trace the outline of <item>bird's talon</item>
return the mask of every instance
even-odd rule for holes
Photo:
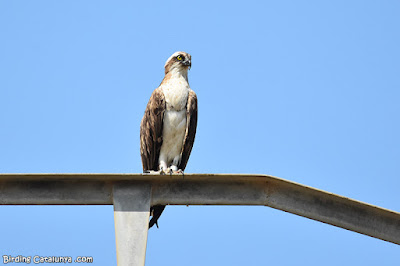
[[[184,177],[184,171],[181,169],[179,169],[173,173],[177,174],[181,174],[183,179]]]
[[[160,175],[165,175],[166,173],[162,167],[158,172]]]

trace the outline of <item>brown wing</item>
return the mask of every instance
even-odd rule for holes
[[[148,103],[143,117],[141,122],[140,131],[140,150],[143,168],[143,171],[150,170],[158,171],[158,160],[163,140],[162,138],[164,114],[166,106],[164,94],[160,88],[156,88],[153,92]]]
[[[181,161],[179,165],[178,169],[184,170],[187,164],[193,145],[195,137],[197,125],[198,108],[197,101],[197,97],[194,91],[190,90],[187,105],[187,124],[185,136],[183,145],[182,150],[182,154]]]

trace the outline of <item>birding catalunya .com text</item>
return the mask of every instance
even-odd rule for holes
[[[31,256],[25,256],[19,255],[15,256],[9,255],[2,255],[3,263],[4,264],[22,263],[29,264],[54,263],[93,263],[93,257],[89,256],[78,256],[74,258],[70,256],[41,256],[37,255]]]

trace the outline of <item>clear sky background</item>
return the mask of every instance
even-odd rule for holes
[[[400,1],[168,1],[88,1],[0,1],[0,173],[138,173],[142,171],[139,150],[139,124],[150,95],[162,80],[164,63],[173,52],[183,50],[193,55],[189,80],[199,99],[199,120],[195,144],[186,173],[259,173],[273,175],[390,209],[400,211],[400,122]],[[169,206],[159,220],[160,228],[149,231],[146,265],[399,265],[399,246],[266,207],[185,207]],[[94,265],[116,265],[113,206],[0,206],[0,255],[49,256],[94,256]]]

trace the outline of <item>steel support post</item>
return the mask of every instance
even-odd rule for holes
[[[117,260],[117,266],[145,266],[145,261],[149,216],[151,197],[151,184],[137,183],[133,184],[129,182],[120,182],[113,185],[113,198],[114,212]]]

